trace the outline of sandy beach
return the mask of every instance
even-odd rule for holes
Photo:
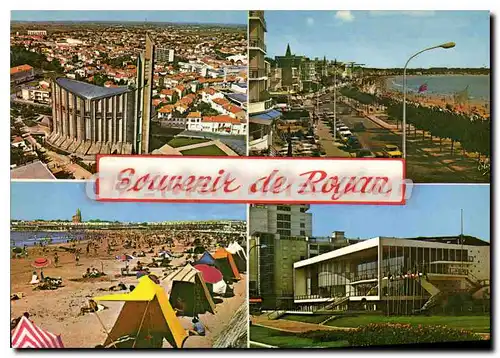
[[[25,312],[29,312],[31,320],[42,328],[56,334],[61,334],[65,347],[72,348],[91,348],[104,343],[107,335],[95,313],[80,314],[80,308],[87,305],[88,299],[106,294],[125,293],[129,291],[113,292],[104,292],[99,289],[105,289],[123,282],[127,287],[138,284],[138,280],[135,276],[129,277],[115,277],[125,265],[122,261],[116,259],[116,255],[129,254],[140,249],[139,244],[136,249],[127,249],[123,247],[131,233],[114,235],[113,249],[107,254],[107,239],[97,240],[99,247],[86,253],[87,242],[80,242],[75,246],[81,249],[79,264],[75,263],[75,255],[60,248],[71,244],[48,246],[44,248],[36,247],[28,247],[28,258],[11,258],[11,293],[22,293],[22,298],[11,301],[11,319],[21,316]],[[233,284],[234,296],[223,300],[217,304],[215,314],[205,313],[199,316],[206,329],[206,336],[191,336],[184,342],[184,347],[197,348],[211,348],[214,340],[228,329],[227,325],[238,308],[246,302],[246,275],[242,275],[242,279]],[[35,270],[31,265],[34,259],[40,257],[47,257],[53,262],[43,270],[45,277],[63,277],[63,287],[53,290],[33,290],[35,285],[29,284],[33,271],[40,273],[40,269]],[[124,303],[118,302],[102,302],[106,309],[97,313],[106,329],[110,331]],[[184,239],[175,240],[168,250],[175,256],[170,263],[173,268],[185,266],[188,254],[182,253],[189,247]],[[96,278],[81,278],[90,266],[102,270],[107,276]],[[138,261],[150,263],[154,254],[148,253],[146,257],[136,258],[129,263],[131,269]],[[192,328],[191,317],[179,317],[182,326],[186,329]],[[149,268],[152,274],[163,277],[163,268]],[[159,251],[166,244],[152,244],[153,252]],[[56,251],[59,257],[58,267],[53,263]],[[162,281],[162,286],[169,290],[166,283]],[[146,247],[142,245],[142,250],[146,251]]]

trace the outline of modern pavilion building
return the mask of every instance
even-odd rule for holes
[[[367,240],[294,263],[294,302],[297,308],[315,311],[319,310],[350,309],[380,310],[390,314],[410,314],[436,306],[450,295],[468,291],[475,298],[481,299],[485,293],[489,296],[490,282],[490,244],[472,236],[455,236],[453,237],[423,237],[407,239],[380,237]]]

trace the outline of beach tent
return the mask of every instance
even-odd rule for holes
[[[245,272],[247,264],[246,263],[246,254],[244,249],[236,242],[231,243],[226,249],[228,252],[232,254],[237,267],[240,272]]]
[[[208,252],[207,251],[193,264],[197,265],[198,264],[215,265],[215,260],[213,256]]]
[[[218,248],[213,256],[216,261],[215,266],[221,271],[223,275],[225,280],[230,280],[228,281],[237,280],[241,279],[238,269],[234,260],[233,255],[223,248]]]
[[[215,304],[204,279],[202,273],[189,264],[171,273],[164,279],[172,284],[169,298],[171,305],[176,306],[178,298],[184,302],[185,306],[183,315],[190,316],[194,316],[208,311],[214,314],[215,310]]]
[[[208,288],[216,295],[224,295],[227,290],[227,285],[223,279],[223,275],[216,267],[204,264],[199,264],[194,266],[198,271],[200,271],[206,283]]]
[[[247,259],[246,250],[236,241],[235,241],[229,245],[227,249],[230,253],[239,255],[246,260]]]
[[[121,301],[125,302],[118,317],[103,346],[108,346],[122,337],[132,334],[134,338],[133,347],[138,348],[147,344],[146,340],[150,340],[154,337],[159,341],[155,343],[160,347],[164,337],[174,348],[181,348],[185,340],[188,336],[176,315],[163,288],[159,285],[154,283],[147,275],[139,279],[139,283],[132,292],[128,293],[102,296],[93,298],[96,301]]]
[[[44,330],[37,326],[23,315],[22,317],[13,331],[11,335],[11,347],[16,349],[25,348],[45,349],[64,348],[60,335],[56,335]]]

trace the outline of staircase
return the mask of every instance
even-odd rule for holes
[[[432,308],[439,304],[446,295],[440,290],[426,279],[424,276],[419,276],[420,280],[419,281],[421,285],[431,296],[419,310],[416,311],[420,312],[427,311]]]

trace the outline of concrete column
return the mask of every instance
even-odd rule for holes
[[[128,110],[127,111],[128,107],[127,108],[128,102],[128,94],[123,94],[122,97],[121,106],[122,118],[121,122],[122,126],[120,133],[121,134],[120,139],[121,142],[127,142],[128,138],[127,139],[127,134],[128,128],[127,130]]]
[[[112,142],[114,143],[118,142],[118,124],[117,120],[118,102],[117,104],[118,99],[117,96],[113,96],[112,99]]]
[[[67,107],[67,94],[65,89],[61,88],[61,96],[62,114],[62,119],[61,123],[62,131],[62,135],[67,136],[66,120],[68,108]]]
[[[56,131],[57,112],[56,105],[57,102],[56,97],[56,89],[55,82],[52,82],[51,84],[52,96],[52,131]]]
[[[79,115],[80,113],[80,119],[85,126],[87,126],[87,121],[85,118],[85,111],[86,109],[85,104],[85,100],[79,98],[78,100],[80,101],[80,110]],[[91,134],[84,126],[85,130],[81,139],[80,137],[77,139],[82,140],[87,140],[91,138]]]

